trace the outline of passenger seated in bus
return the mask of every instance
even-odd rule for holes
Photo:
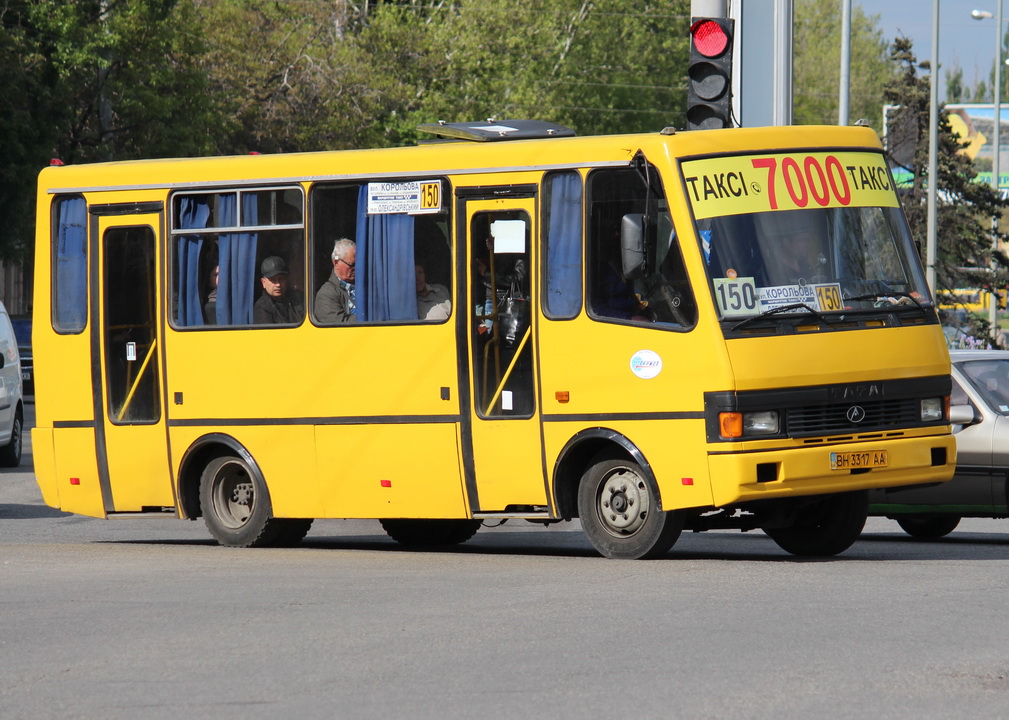
[[[416,268],[416,282],[418,315],[419,319],[431,321],[439,321],[448,319],[451,313],[451,301],[448,289],[444,285],[427,283],[424,265],[417,263]]]
[[[356,322],[355,280],[356,276],[356,242],[343,237],[335,242],[332,254],[333,270],[329,278],[318,290],[315,299],[315,317],[322,324],[335,324]]]
[[[605,263],[602,276],[599,280],[598,291],[592,299],[592,310],[599,316],[643,322],[650,322],[654,319],[646,300],[643,300],[639,294],[635,293],[632,285],[618,268],[616,260],[611,259]]]
[[[203,307],[204,323],[212,325],[217,323],[216,306],[219,277],[220,270],[219,265],[215,265],[207,275],[205,301]]]
[[[288,288],[289,275],[286,262],[280,256],[270,256],[261,263],[261,281],[263,293],[253,307],[253,324],[284,324],[299,323],[304,316],[304,302],[299,292]]]

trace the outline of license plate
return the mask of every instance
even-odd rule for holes
[[[888,450],[876,450],[872,451],[842,452],[830,452],[830,466],[832,470],[870,469],[888,466]]]

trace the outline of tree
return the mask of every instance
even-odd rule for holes
[[[562,0],[546,5],[515,0],[488,3],[477,0],[461,0],[429,25],[433,38],[430,46],[445,48],[444,77],[425,103],[424,112],[436,111],[435,119],[460,120],[488,117],[533,117],[552,120],[571,126],[582,135],[656,130],[666,125],[685,127],[685,75],[688,53],[689,6],[685,0],[659,0],[643,3],[620,0]]]
[[[582,134],[655,130],[667,125],[684,126],[688,9],[687,0],[654,0],[644,5],[630,0],[561,0],[547,5],[520,0],[392,1],[353,4],[345,0],[318,0],[252,4],[235,0],[204,0],[198,5],[211,49],[207,58],[212,84],[232,118],[221,135],[220,151],[284,151],[412,143],[417,140],[416,126],[424,122],[523,117],[553,120],[573,127]]]
[[[941,109],[938,136],[937,216],[936,281],[938,290],[951,290],[962,287],[976,287],[992,290],[1006,287],[1009,282],[1009,258],[993,248],[990,219],[1001,214],[1009,202],[1000,198],[989,184],[979,182],[970,158],[959,152],[964,144],[953,134],[946,110]],[[928,62],[918,64],[909,39],[899,37],[893,44],[892,57],[901,69],[900,75],[887,85],[885,95],[887,102],[898,107],[892,123],[908,136],[914,149],[907,168],[912,174],[911,186],[902,192],[902,202],[913,236],[921,240],[927,233],[927,209],[930,96],[929,79],[918,74],[919,69],[930,70]],[[987,335],[987,320],[978,322],[977,335]],[[999,233],[998,238],[1003,241],[1006,235]]]
[[[35,176],[51,157],[73,162],[206,153],[211,129],[217,124],[215,107],[206,100],[204,75],[196,64],[201,51],[198,33],[194,32],[191,3],[172,0],[81,0],[72,3],[55,0],[30,0],[0,5],[0,18],[4,32],[0,44],[0,89],[8,100],[0,111],[0,127],[4,127],[5,151],[0,157],[1,207],[7,232],[0,238],[0,258],[21,258],[32,246]]]
[[[795,0],[793,24],[794,57],[793,122],[797,124],[836,124],[838,120],[838,103],[840,83],[841,8],[838,0]],[[853,4],[851,15],[851,32],[849,98],[850,117],[853,121],[865,117],[873,128],[882,129],[882,97],[884,85],[895,73],[879,23],[879,15],[866,16],[858,4]]]

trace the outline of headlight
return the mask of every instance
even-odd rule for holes
[[[930,398],[922,399],[920,407],[920,418],[922,422],[936,422],[945,419],[945,405],[944,398]]]
[[[779,433],[778,411],[761,411],[759,412],[748,412],[743,414],[743,431],[744,435],[770,435]]]
[[[771,411],[741,412],[724,412],[719,414],[719,428],[721,437],[725,439],[765,435],[773,435],[779,433],[778,411]]]

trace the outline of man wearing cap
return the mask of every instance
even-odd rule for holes
[[[264,291],[253,307],[253,323],[258,324],[299,324],[304,316],[304,304],[300,294],[288,287],[288,269],[285,261],[280,256],[270,256],[263,260],[261,267],[261,283]]]

